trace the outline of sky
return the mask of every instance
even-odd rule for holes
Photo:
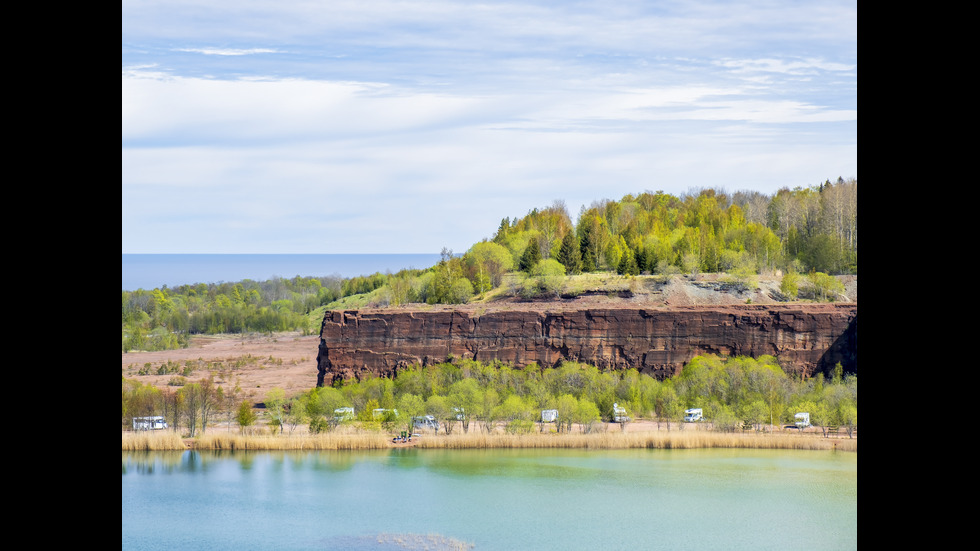
[[[494,234],[502,221],[563,201],[574,222],[583,205],[647,191],[682,195],[706,188],[765,193],[857,177],[857,9],[855,1],[554,1],[344,0],[288,2],[269,0],[122,0],[122,253],[438,253],[445,247],[459,254]]]

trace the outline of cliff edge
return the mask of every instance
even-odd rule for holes
[[[572,298],[537,301],[520,300],[514,297],[489,303],[454,306],[413,305],[408,307],[326,311],[320,330],[317,386],[345,379],[359,379],[366,375],[391,376],[412,365],[432,365],[453,358],[468,358],[483,362],[500,361],[520,367],[533,363],[552,367],[564,361],[577,361],[608,369],[636,369],[662,379],[676,374],[693,357],[702,354],[758,357],[762,355],[775,356],[787,372],[809,375],[819,372],[829,373],[839,361],[847,372],[856,373],[856,327],[857,321],[856,276],[846,276],[844,303],[779,302],[777,293],[763,283],[749,292],[735,290],[710,279],[676,278],[658,287],[641,281],[636,289],[582,293]]]

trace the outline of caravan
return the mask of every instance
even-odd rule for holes
[[[618,403],[613,403],[613,415],[614,421],[620,423],[624,423],[630,421],[630,419],[627,415],[626,409],[618,405]]]
[[[334,416],[333,418],[334,422],[339,423],[350,420],[353,420],[355,415],[353,407],[342,407],[334,410]]]
[[[800,412],[795,414],[794,418],[796,427],[801,430],[811,426],[809,412]]]
[[[163,416],[150,416],[146,417],[133,417],[133,430],[158,430],[167,429],[168,425]]]
[[[704,420],[702,408],[693,408],[685,410],[684,422],[695,422]]]
[[[413,417],[413,423],[416,428],[425,428],[432,429],[438,432],[439,428],[439,424],[435,417],[431,415],[425,415],[421,416]]]

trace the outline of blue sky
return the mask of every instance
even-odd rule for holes
[[[122,253],[437,253],[445,246],[459,253],[494,233],[500,222],[563,200],[574,220],[583,204],[659,189],[677,195],[705,187],[766,192],[857,176],[857,2],[737,1],[386,1],[122,1]]]

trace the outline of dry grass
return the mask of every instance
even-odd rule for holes
[[[819,450],[824,449],[836,449],[844,451],[857,451],[857,440],[829,439],[809,436],[738,433],[722,433],[703,431],[659,432],[615,432],[517,435],[503,434],[470,433],[420,439],[416,446],[422,448],[464,449],[469,448],[565,448],[588,449],[629,449],[638,448],[661,449],[730,448]]]
[[[179,434],[171,431],[142,431],[138,432],[122,432],[122,451],[150,451],[183,450],[187,447]]]
[[[148,450],[182,450],[190,448],[202,450],[294,450],[307,451],[330,450],[364,450],[411,446],[416,448],[435,449],[546,448],[589,449],[633,449],[638,448],[665,449],[729,448],[857,451],[857,440],[846,438],[826,438],[816,435],[755,433],[724,433],[705,431],[603,432],[587,434],[578,433],[517,435],[500,433],[489,434],[475,431],[448,435],[428,435],[416,438],[409,444],[392,444],[390,436],[377,432],[350,431],[311,435],[246,435],[227,433],[211,433],[185,441],[173,432],[153,433],[123,432],[123,451]]]

